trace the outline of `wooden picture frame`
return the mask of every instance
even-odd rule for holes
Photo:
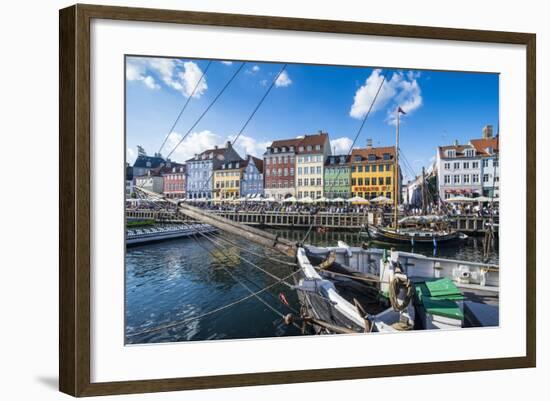
[[[59,311],[59,387],[62,392],[75,396],[86,396],[258,385],[352,379],[534,367],[536,363],[536,137],[535,129],[536,103],[536,38],[534,34],[337,21],[244,15],[85,5],[77,5],[60,10],[59,19],[60,32],[59,109],[60,139],[59,240],[60,274]],[[404,364],[400,365],[339,368],[214,376],[92,383],[90,379],[91,345],[90,322],[90,214],[90,21],[95,18],[117,20],[205,25],[223,27],[264,28],[280,30],[383,36],[526,45],[527,99],[526,139],[527,143],[527,176],[526,255],[526,356],[520,357]]]

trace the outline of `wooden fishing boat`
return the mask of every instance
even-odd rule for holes
[[[468,239],[467,235],[458,231],[448,228],[435,228],[418,226],[412,227],[402,227],[398,228],[382,227],[368,226],[366,234],[371,240],[392,243],[410,244],[411,246],[420,245],[424,245],[436,247],[440,245],[444,245],[451,242]]]

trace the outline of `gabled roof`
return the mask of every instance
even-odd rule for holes
[[[493,138],[479,139],[475,139],[470,141],[471,145],[473,145],[477,152],[479,154],[483,156],[488,156],[490,155],[487,151],[488,148],[492,148],[495,153],[498,153],[499,149],[499,141],[497,136]]]
[[[251,161],[253,161],[254,165],[255,165],[259,172],[263,173],[263,160],[251,155],[247,155],[247,159],[248,163]]]
[[[369,161],[369,155],[375,155],[375,161],[384,161],[384,154],[389,154],[390,160],[395,160],[395,146],[387,146],[385,147],[379,147],[363,148],[353,149],[351,156],[351,162],[355,162],[356,156],[360,156],[362,161]]]
[[[328,166],[333,166],[335,167],[340,166],[344,166],[349,165],[350,159],[351,159],[351,155],[330,155],[332,156],[328,156],[325,160],[325,166],[330,167]],[[344,159],[343,164],[341,161],[342,156]]]

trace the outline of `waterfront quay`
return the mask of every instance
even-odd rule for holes
[[[343,230],[358,230],[368,225],[380,225],[393,224],[393,213],[377,211],[349,212],[340,213],[336,212],[321,212],[313,213],[277,211],[218,210],[209,210],[210,213],[226,218],[232,221],[252,226],[292,228],[323,228]],[[492,218],[488,216],[472,215],[460,215],[448,217],[452,228],[471,235],[483,234],[490,223],[498,224],[498,216]],[[181,222],[186,218],[175,211],[162,211],[145,209],[141,210],[126,210],[126,215],[129,220],[152,220],[163,223]],[[398,218],[405,217],[400,214]]]

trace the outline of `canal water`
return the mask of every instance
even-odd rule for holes
[[[129,344],[274,337],[302,335],[294,326],[286,326],[280,316],[253,297],[228,308],[201,318],[197,318],[204,314],[245,297],[250,294],[243,284],[252,290],[257,291],[275,282],[273,278],[235,255],[240,256],[279,277],[291,274],[293,269],[260,256],[266,254],[279,259],[285,258],[239,238],[222,232],[219,237],[228,239],[239,246],[229,246],[224,252],[214,249],[211,242],[203,238],[186,238],[126,248],[125,341]],[[293,313],[300,308],[295,292],[282,284],[277,285],[258,296],[282,314]],[[482,261],[482,238],[471,238],[457,247],[441,247],[435,254],[440,257],[476,261]],[[351,245],[360,245],[365,239],[353,232],[333,232],[323,233],[311,232],[307,242],[317,245],[335,245],[339,239]],[[301,230],[276,230],[279,236],[301,241],[305,232]],[[489,263],[498,263],[498,250],[495,246],[491,253]],[[434,251],[430,248],[417,248],[415,252],[432,256]],[[157,327],[185,321],[186,323],[156,331],[150,331]],[[240,247],[258,254],[256,255],[243,251]],[[281,297],[287,300],[289,307],[282,302]],[[411,247],[405,247],[401,250],[411,251]],[[384,248],[382,244],[375,245]]]

